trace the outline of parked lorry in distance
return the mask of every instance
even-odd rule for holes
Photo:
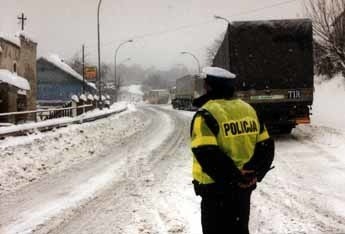
[[[144,95],[144,101],[145,101],[151,104],[167,104],[169,100],[170,97],[169,90],[165,89],[153,89],[155,90],[151,90]]]
[[[203,86],[203,80],[197,77],[199,76],[186,75],[176,80],[176,87],[171,91],[173,95],[172,96],[172,100],[171,102],[174,109],[187,110],[192,110],[196,109],[192,106],[192,101],[197,97],[198,97],[202,95],[204,91]]]

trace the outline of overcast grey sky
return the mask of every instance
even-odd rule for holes
[[[181,51],[188,51],[194,54],[204,63],[206,49],[223,31],[226,25],[224,21],[212,19],[215,14],[234,20],[277,19],[303,17],[303,0],[290,1],[285,0],[115,0],[103,0],[101,7],[101,47],[102,61],[113,62],[115,48],[123,41],[134,38],[134,42],[121,47],[118,54],[118,61],[123,61],[128,57],[132,58],[129,63],[136,63],[146,67],[155,66],[164,70],[175,64],[185,64],[190,67],[195,67],[195,62],[192,57],[180,54]],[[38,43],[38,56],[55,53],[66,59],[81,50],[81,45],[85,43],[89,60],[95,62],[97,57],[97,50],[96,17],[98,0],[1,0],[0,17],[0,32],[15,33],[20,27],[16,18],[23,11],[28,18],[25,28],[28,33],[33,36]]]

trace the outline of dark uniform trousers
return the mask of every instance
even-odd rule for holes
[[[213,194],[201,195],[202,199],[201,204],[201,218],[203,234],[249,234],[248,226],[250,211],[250,199],[253,188],[242,189],[238,188],[231,191],[229,191],[223,194]]]

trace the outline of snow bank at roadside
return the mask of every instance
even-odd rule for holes
[[[330,80],[326,80],[320,77],[316,77],[315,82],[315,88],[313,108],[311,119],[313,125],[324,126],[336,129],[340,129],[345,130],[345,78],[339,75]]]
[[[132,105],[128,105],[127,111],[93,122],[87,123],[80,125],[73,125],[47,132],[35,132],[27,136],[13,137],[9,137],[0,141],[0,195],[11,192],[27,184],[39,179],[44,175],[65,169],[75,164],[97,156],[97,152],[101,151],[106,144],[113,144],[120,140],[119,131],[122,135],[133,134],[134,128],[128,128],[131,123],[140,124],[136,116],[132,116],[130,113],[137,109]],[[99,112],[95,111],[89,115]],[[121,104],[116,104],[117,107]]]
[[[345,157],[343,157],[345,153],[345,77],[339,75],[330,80],[327,80],[322,77],[315,77],[315,87],[314,100],[311,121],[312,121],[311,125],[302,125],[297,127],[293,132],[296,137],[316,143],[326,151],[331,153],[339,160],[345,162]]]

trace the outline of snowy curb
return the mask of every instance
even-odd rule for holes
[[[73,118],[69,117],[65,117],[56,119],[48,120],[36,123],[29,123],[25,124],[6,127],[0,127],[0,139],[7,136],[20,135],[20,134],[33,132],[37,130],[41,131],[45,131],[50,130],[54,128],[64,127],[71,124],[81,124],[81,123],[94,121],[98,119],[105,118],[111,115],[115,114],[120,113],[128,109],[127,105],[124,102],[122,105],[118,105],[107,110],[95,110],[81,115]]]

